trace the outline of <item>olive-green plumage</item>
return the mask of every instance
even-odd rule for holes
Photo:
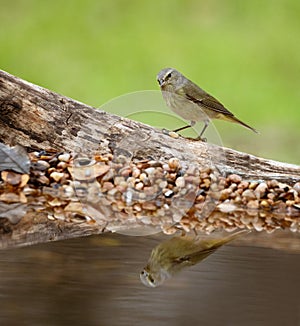
[[[147,264],[140,274],[140,277],[143,284],[150,287],[156,287],[163,283],[166,279],[170,278],[175,274],[187,267],[195,265],[203,260],[223,245],[235,239],[243,234],[247,234],[249,231],[243,230],[224,238],[200,240],[199,237],[183,236],[178,236],[171,238],[171,239],[161,243],[152,250],[151,255]]]
[[[192,126],[198,121],[204,121],[205,125],[198,138],[200,140],[211,119],[218,119],[237,123],[257,133],[257,131],[237,118],[218,101],[217,99],[210,95],[175,69],[171,68],[165,68],[158,73],[157,78],[159,84],[164,98],[168,106],[177,114],[186,120],[190,121],[190,125],[174,130],[176,132]]]

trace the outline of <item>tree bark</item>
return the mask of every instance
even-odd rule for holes
[[[269,160],[215,145],[187,139],[182,137],[175,139],[152,127],[141,123],[107,113],[25,81],[0,70],[0,141],[7,144],[20,144],[24,146],[39,149],[46,149],[53,148],[59,151],[68,151],[79,153],[111,152],[113,150],[124,150],[130,154],[133,160],[141,160],[147,158],[154,160],[166,160],[171,157],[175,157],[190,164],[206,165],[208,161],[212,161],[223,174],[235,173],[246,179],[260,179],[264,180],[275,179],[282,182],[291,183],[300,179],[300,166]]]
[[[300,166],[269,160],[215,145],[181,137],[173,138],[161,131],[150,126],[99,110],[20,79],[0,70],[0,141],[9,145],[19,144],[29,149],[76,153],[85,155],[106,154],[121,155],[133,162],[150,161],[168,162],[170,158],[176,158],[185,169],[194,166],[202,168],[213,166],[225,178],[229,175],[238,175],[244,181],[257,182],[273,180],[293,186],[300,180]],[[23,245],[103,232],[104,225],[94,223],[70,223],[59,221],[50,221],[41,213],[30,214],[15,225],[11,225],[6,221],[2,223],[2,231],[0,247],[4,248],[16,245]],[[219,214],[217,218],[225,218]]]

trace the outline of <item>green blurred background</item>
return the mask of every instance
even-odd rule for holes
[[[300,94],[299,90],[300,72],[300,0],[261,1],[225,0],[202,1],[197,0],[131,1],[120,0],[114,1],[86,0],[61,1],[19,0],[11,1],[1,0],[0,21],[0,68],[20,77],[80,101],[97,107],[113,98],[129,92],[141,90],[157,90],[156,75],[160,69],[169,66],[176,68],[217,98],[239,118],[259,130],[259,136],[237,125],[219,121],[215,122],[225,146],[273,159],[300,164],[299,136],[300,116]]]

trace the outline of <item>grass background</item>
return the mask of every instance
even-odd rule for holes
[[[94,0],[78,1],[2,0],[0,14],[0,68],[20,77],[78,100],[97,107],[115,97],[131,92],[142,90],[157,90],[156,75],[160,69],[169,66],[176,68],[217,98],[238,117],[260,131],[260,136],[236,125],[217,121],[216,125],[225,146],[249,152],[264,157],[300,164],[299,130],[300,122],[300,37],[300,2],[296,0],[254,0],[250,1],[234,0],[198,0],[130,1],[120,0],[108,1]]]

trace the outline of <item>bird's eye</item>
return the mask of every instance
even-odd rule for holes
[[[166,79],[168,79],[173,75],[171,74],[173,73],[169,72],[166,77]]]
[[[148,274],[148,278],[151,283],[154,284],[154,279],[149,275]]]

